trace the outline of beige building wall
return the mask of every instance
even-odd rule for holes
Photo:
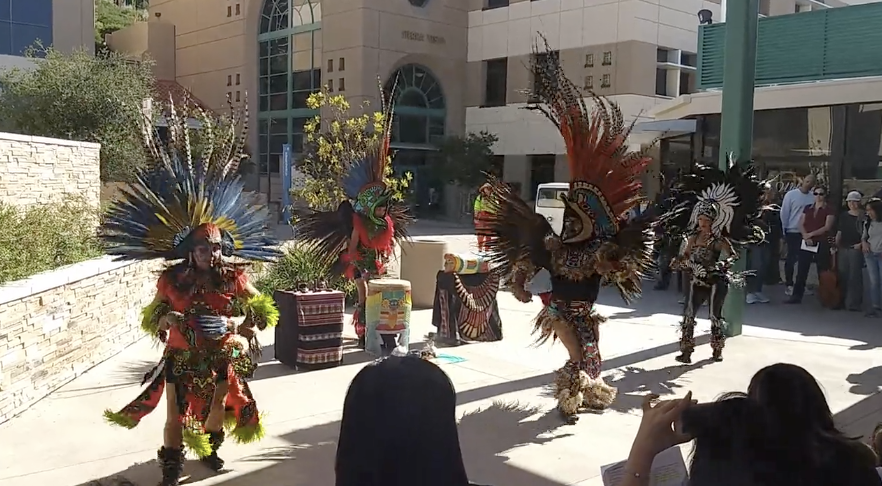
[[[63,52],[71,52],[77,49],[84,48],[88,53],[95,53],[95,27],[94,0],[53,0],[53,47]]]
[[[444,93],[447,110],[447,133],[463,133],[466,79],[467,5],[461,0],[432,0],[423,7],[414,7],[404,0],[322,0],[323,80],[338,80],[344,73],[328,73],[329,62],[339,62],[340,57],[346,60],[345,78],[346,94],[353,102],[368,99],[376,103],[378,93],[377,76],[385,83],[399,67],[409,64],[416,64],[425,68],[438,79]]]
[[[113,33],[106,37],[107,44],[113,50],[134,58],[150,58],[153,62],[153,74],[157,80],[176,81],[176,48],[175,25],[169,22],[153,21],[137,22],[126,28]]]

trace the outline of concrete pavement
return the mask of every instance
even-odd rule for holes
[[[520,304],[508,294],[499,294],[505,340],[441,350],[464,359],[461,363],[440,365],[450,376],[458,390],[462,450],[471,480],[482,484],[548,486],[563,485],[600,486],[599,466],[625,458],[639,421],[640,396],[650,392],[679,397],[691,389],[698,400],[712,400],[725,391],[744,390],[752,374],[763,366],[782,361],[800,364],[820,380],[839,422],[850,434],[867,435],[878,420],[882,383],[882,361],[877,348],[882,346],[882,320],[867,319],[852,313],[825,311],[808,299],[802,306],[760,305],[746,308],[744,335],[728,341],[723,363],[711,363],[707,336],[709,321],[699,319],[700,343],[690,367],[675,362],[679,309],[674,292],[647,291],[643,299],[628,308],[612,291],[602,293],[600,312],[611,318],[601,329],[605,376],[620,391],[613,408],[600,415],[585,415],[576,426],[563,426],[546,387],[553,371],[563,363],[566,354],[560,345],[532,347],[531,320],[540,309],[540,303]],[[143,340],[69,384],[18,417],[0,427],[0,486],[80,485],[85,484],[153,486],[158,480],[158,469],[153,459],[161,438],[163,418],[160,410],[131,432],[103,424],[101,410],[120,407],[137,394],[141,375],[153,365],[161,352]],[[195,460],[187,465],[192,484],[234,486],[257,485],[320,486],[333,485],[333,464],[343,398],[350,380],[368,359],[361,351],[350,347],[341,368],[300,374],[271,359],[262,365],[251,385],[266,419],[268,437],[257,445],[225,445],[223,452],[231,472],[213,477]],[[430,331],[431,309],[413,312],[414,341]],[[471,243],[471,236],[450,237],[453,248]],[[267,358],[273,357],[272,335],[265,336]]]

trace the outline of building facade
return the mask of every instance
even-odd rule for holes
[[[5,0],[0,2],[0,67],[22,67],[29,63],[21,57],[25,51],[38,41],[45,46],[51,46],[63,52],[70,52],[76,49],[84,49],[94,53],[94,0]]]
[[[566,178],[567,171],[561,139],[550,123],[523,109],[532,81],[527,66],[533,45],[542,35],[559,54],[568,73],[578,83],[619,103],[626,117],[634,119],[661,103],[695,91],[698,44],[698,10],[708,9],[716,20],[722,15],[720,0],[151,0],[148,25],[113,34],[118,40],[126,36],[141,38],[110,45],[139,54],[148,53],[157,63],[157,77],[184,85],[206,106],[223,110],[227,97],[242,104],[248,94],[252,128],[249,146],[259,168],[252,185],[275,202],[280,200],[279,166],[283,145],[290,143],[296,153],[302,146],[304,122],[317,114],[306,107],[306,98],[323,87],[348,97],[354,106],[362,100],[377,101],[378,81],[387,89],[395,86],[396,120],[394,137],[395,165],[416,175],[415,200],[427,199],[430,182],[420,168],[438,163],[434,146],[443,136],[488,130],[500,138],[494,149],[506,180],[520,185],[523,195],[529,198],[537,184]],[[763,0],[764,11],[772,15],[825,5],[817,0]],[[459,203],[448,202],[447,213],[458,211]]]
[[[870,47],[882,42],[882,34],[870,26],[882,23],[882,3],[868,3],[832,9],[819,9],[803,14],[759,19],[752,157],[761,175],[776,179],[781,189],[785,189],[809,173],[818,174],[836,199],[852,188],[870,196],[882,188],[882,54]],[[698,92],[676,98],[655,107],[649,114],[659,123],[670,120],[691,121],[695,131],[662,141],[661,166],[670,171],[697,161],[714,165],[719,158],[723,73],[723,50],[720,42],[725,36],[726,24],[704,26],[699,33],[700,54]]]

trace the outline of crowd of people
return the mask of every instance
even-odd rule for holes
[[[646,395],[643,405],[643,417],[627,461],[625,480],[617,486],[648,486],[653,458],[665,449],[692,441],[688,486],[879,486],[882,482],[876,468],[879,460],[873,448],[857,439],[850,438],[836,427],[829,405],[818,382],[807,370],[793,364],[779,363],[760,369],[752,378],[745,392],[730,392],[711,403],[697,403],[689,393],[682,399],[661,400],[655,395]],[[393,357],[367,366],[354,378],[346,395],[336,458],[336,486],[469,486],[458,437],[456,415],[456,394],[449,377],[433,363],[412,357]],[[380,415],[408,418],[396,421],[396,433],[388,433],[387,424],[375,418]],[[384,386],[394,382],[400,386]]]
[[[817,183],[815,175],[809,174],[798,185],[781,196],[770,183],[766,183],[762,197],[759,224],[764,234],[763,239],[746,246],[748,272],[745,276],[746,304],[767,304],[773,300],[763,291],[768,286],[785,285],[783,304],[800,304],[804,297],[814,293],[807,284],[813,266],[822,291],[827,291],[832,301],[823,303],[831,309],[865,313],[866,317],[879,317],[882,313],[882,224],[879,216],[882,211],[882,199],[875,196],[867,198],[857,191],[847,192],[844,208],[828,200],[828,188]],[[677,286],[683,293],[679,303],[685,303],[690,278],[687,271],[677,271],[671,264],[682,249],[681,242],[663,237],[664,228],[658,227],[656,244],[658,272],[654,289],[667,291],[676,275]],[[655,203],[663,213],[667,194],[661,194]],[[864,268],[866,270],[870,287],[866,293],[871,300],[865,303]],[[831,284],[821,280],[826,271],[836,275]],[[778,263],[783,259],[783,277]],[[833,292],[822,287],[833,284]]]

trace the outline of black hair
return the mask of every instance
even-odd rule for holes
[[[867,207],[873,209],[875,215],[873,220],[877,222],[882,222],[882,199],[876,198],[872,198],[867,202]]]
[[[390,357],[365,367],[354,377],[345,398],[336,458],[336,486],[466,486],[468,482],[460,450],[455,411],[456,397],[453,385],[445,373],[436,365],[416,357]]]

